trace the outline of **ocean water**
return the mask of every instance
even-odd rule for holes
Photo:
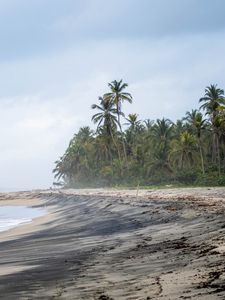
[[[24,206],[0,206],[0,232],[8,230],[19,225],[25,224],[26,223],[30,223],[34,218],[42,216],[46,213],[44,209],[35,208],[31,208]]]

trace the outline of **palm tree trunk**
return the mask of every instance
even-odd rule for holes
[[[213,111],[211,118],[212,130],[213,139],[212,142],[213,142],[212,147],[212,162],[216,164],[218,163],[218,148],[217,133],[217,129],[215,125],[215,120],[217,115],[216,111]],[[220,174],[220,171],[219,172]]]
[[[223,137],[223,144],[222,142],[223,148],[223,161],[224,159],[223,164],[223,170],[225,170],[225,145],[224,134]]]
[[[212,141],[212,162],[215,163],[217,162],[217,140],[216,136],[215,129],[213,129],[213,133],[211,134],[213,134]]]
[[[218,167],[218,173],[220,177],[221,174],[221,166],[220,155],[219,140],[218,133],[216,133],[216,155]]]
[[[201,162],[202,173],[204,177],[205,174],[205,170],[204,163],[203,153],[201,143],[201,139],[199,136],[198,140],[199,150]]]
[[[127,157],[126,148],[124,140],[122,128],[120,123],[119,122],[120,134],[121,132],[122,143],[124,155],[124,157],[126,165],[127,167]]]
[[[121,135],[122,139],[122,143],[124,155],[125,163],[127,167],[127,156],[125,144],[123,136],[122,125],[121,127],[120,118],[119,103],[118,101],[117,104],[117,117],[118,117],[117,119]]]
[[[116,149],[118,154],[118,158],[120,163],[120,168],[121,174],[122,176],[122,163],[120,151],[118,146],[114,138],[111,128],[110,129],[110,134],[114,145]]]

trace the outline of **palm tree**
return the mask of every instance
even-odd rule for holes
[[[96,109],[101,111],[92,116],[92,121],[96,124],[97,122],[97,130],[103,123],[103,126],[106,132],[106,134],[110,135],[112,138],[112,134],[116,129],[118,123],[117,119],[115,115],[117,112],[118,111],[114,108],[114,104],[112,102],[101,97],[99,97],[100,105],[94,104],[90,107],[93,109]]]
[[[179,140],[174,139],[171,143],[170,158],[174,165],[178,166],[181,170],[185,167],[191,168],[193,166],[194,160],[194,154],[196,150],[196,142],[194,137],[186,130],[181,135],[179,139]]]
[[[64,156],[62,157],[62,161],[61,172],[63,176],[65,182],[71,184],[75,183],[75,181],[79,182],[80,181],[84,181],[91,177],[93,169],[93,161],[90,156],[93,151],[93,140],[94,142],[93,131],[87,126],[85,127],[81,127],[78,133],[74,135],[70,142],[68,147],[65,152]],[[58,163],[57,167],[60,167],[60,163]]]
[[[187,130],[187,125],[188,124],[184,123],[184,118],[180,119],[178,119],[174,125],[173,128],[173,137],[179,139],[180,135],[186,130]]]
[[[129,122],[124,124],[127,125],[129,125],[129,129],[132,131],[137,131],[143,129],[143,126],[141,124],[141,120],[138,120],[138,116],[135,112],[134,114],[130,114],[129,113],[128,118],[125,119]]]
[[[168,119],[163,118],[162,120],[158,119],[153,127],[152,133],[154,138],[158,148],[158,146],[161,148],[165,150],[167,150],[170,139],[172,135],[173,127],[173,123]]]
[[[59,160],[55,161],[55,165],[56,165],[54,169],[53,168],[53,173],[55,173],[54,177],[58,182],[62,177],[65,182],[65,174],[66,172],[65,163],[62,156],[61,158],[60,156]]]
[[[118,121],[116,117],[117,111],[114,107],[114,103],[107,99],[106,100],[104,96],[103,97],[99,97],[100,105],[94,104],[90,107],[93,109],[96,109],[100,111],[92,116],[92,121],[97,124],[97,131],[102,133],[106,137],[110,136],[114,145],[117,150],[118,156],[120,162],[121,164],[121,156],[120,151],[115,139],[114,135],[116,131],[117,127]]]
[[[206,110],[206,114],[209,114],[211,118],[212,124],[213,124],[214,119],[217,114],[218,108],[221,104],[223,106],[225,103],[224,90],[216,87],[218,86],[214,84],[214,85],[207,86],[205,90],[205,94],[204,97],[200,98],[199,102],[205,102],[201,105],[200,109],[201,108],[204,110]]]
[[[115,80],[110,83],[108,83],[109,89],[110,87],[111,92],[104,95],[104,99],[107,100],[108,100],[116,105],[116,107],[118,122],[119,126],[121,127],[120,119],[121,111],[121,106],[122,102],[127,101],[130,103],[132,103],[132,97],[130,93],[124,92],[124,91],[128,86],[128,84],[127,83],[123,83],[122,78],[119,82]]]
[[[216,87],[218,86],[214,84],[207,87],[206,88],[204,97],[200,98],[199,102],[205,102],[201,105],[200,109],[201,108],[206,111],[206,112],[210,117],[211,122],[212,126],[213,135],[212,152],[212,160],[217,163],[218,167],[218,171],[220,175],[220,156],[219,143],[219,139],[216,121],[220,108],[220,106],[224,106],[225,103],[224,90]]]
[[[85,126],[80,128],[78,134],[77,132],[76,137],[80,139],[82,142],[86,142],[92,140],[93,138],[94,133],[89,126]]]
[[[108,84],[109,87],[111,91],[112,92],[104,94],[104,100],[112,103],[115,104],[116,108],[117,115],[117,119],[121,134],[122,138],[123,149],[125,161],[127,166],[127,156],[125,143],[124,141],[122,129],[120,120],[120,116],[123,115],[121,108],[122,102],[126,101],[130,103],[132,103],[132,97],[130,93],[124,92],[124,91],[128,86],[128,84],[127,83],[123,83],[122,78],[119,82],[115,80]]]
[[[194,131],[196,134],[198,142],[199,151],[201,163],[202,172],[203,176],[205,173],[204,160],[203,156],[202,143],[201,139],[202,131],[203,130],[206,128],[206,124],[207,120],[205,119],[203,119],[203,117],[202,113],[195,109],[190,112],[186,112],[186,118],[185,118],[194,130]]]
[[[194,128],[194,124],[196,116],[196,115],[198,112],[198,110],[196,109],[192,109],[191,111],[187,111],[185,117],[181,120],[186,121],[186,125],[189,127],[187,129],[191,131],[192,131],[196,128]]]
[[[124,124],[127,125],[129,125],[128,129],[125,132],[125,134],[127,149],[128,154],[132,154],[137,153],[137,149],[138,143],[142,135],[141,135],[144,131],[144,127],[141,123],[141,120],[138,120],[138,115],[135,113],[131,114],[130,115],[129,113],[128,118],[125,119],[129,122]]]
[[[169,164],[168,158],[169,144],[171,138],[173,133],[173,123],[168,119],[162,118],[164,119],[157,119],[155,124],[152,129],[152,141],[154,142],[155,146],[155,151],[154,160],[160,162],[158,165],[162,167],[162,171],[163,169],[167,170],[171,170]],[[155,168],[155,163],[154,166]]]
[[[154,121],[149,119],[145,119],[147,120],[144,120],[145,129],[148,131],[150,131],[152,128],[154,124]]]

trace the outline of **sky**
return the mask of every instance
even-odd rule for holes
[[[133,95],[133,104],[122,106],[126,113],[137,113],[142,120],[147,118],[154,119],[165,117],[175,120],[184,116],[186,111],[199,107],[198,100],[204,93],[205,86],[216,83],[221,88],[225,88],[225,20],[224,16],[225,0],[116,0],[112,1],[100,0],[0,0],[0,130],[1,134],[0,151],[0,190],[46,188],[50,187],[54,180],[52,172],[55,162],[64,152],[70,140],[80,126],[91,125],[91,104],[98,102],[98,97],[108,91],[107,82],[121,79],[129,84],[127,91]]]

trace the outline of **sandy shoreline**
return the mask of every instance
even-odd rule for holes
[[[50,212],[45,216],[35,219],[31,224],[23,225],[9,231],[0,234],[0,299],[112,299],[116,300],[139,299],[225,299],[225,188],[190,188],[186,189],[142,190],[56,190],[10,193],[0,194],[0,205],[26,205],[32,207],[44,207]]]

